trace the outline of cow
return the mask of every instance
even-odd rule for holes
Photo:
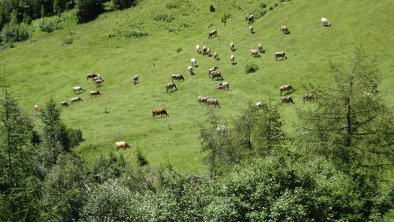
[[[139,76],[138,75],[134,75],[132,78],[132,81],[134,85],[135,85],[139,83]]]
[[[193,67],[197,67],[197,62],[195,58],[191,58],[190,62],[191,60],[191,66]]]
[[[315,97],[314,94],[310,93],[305,93],[302,97],[302,103],[305,103],[306,101],[310,101],[314,100]]]
[[[221,72],[217,71],[213,71],[210,73],[210,77],[211,79],[215,79],[224,80],[223,75],[222,77]]]
[[[177,90],[177,87],[175,83],[173,82],[169,83],[166,85],[166,92],[168,93],[169,90],[173,90],[173,89]]]
[[[83,101],[81,97],[73,97],[71,100],[71,104],[74,104],[72,103]]]
[[[103,79],[101,75],[98,75],[92,79],[94,81]]]
[[[256,104],[256,107],[263,108],[261,107],[265,107],[268,105],[266,103],[262,102],[256,102],[255,106]]]
[[[208,46],[203,46],[202,51],[202,53],[204,56],[208,48],[206,47]]]
[[[295,104],[295,103],[292,98],[291,96],[284,96],[286,97],[282,97],[281,102],[283,103],[287,103],[287,104],[291,103]]]
[[[221,82],[217,84],[216,88],[219,89],[224,89],[227,90],[225,89],[229,90],[229,83],[227,82]]]
[[[97,97],[98,95],[102,95],[102,93],[98,91],[90,91],[90,96],[92,97],[93,96]]]
[[[178,74],[173,74],[171,77],[171,79],[172,81],[177,80],[179,81],[182,80],[184,81],[186,79],[182,76],[184,75]]]
[[[96,86],[99,86],[97,87],[101,86],[101,85],[104,81],[104,79],[97,79],[93,82],[95,82]]]
[[[231,64],[236,64],[235,61],[235,57],[236,56],[232,55],[230,57]]]
[[[260,57],[260,55],[259,51],[255,49],[251,49],[250,52],[251,56],[256,57]]]
[[[207,101],[209,98],[210,97],[203,96],[199,96],[198,95],[197,100],[199,103],[199,104],[203,103],[207,103]]]
[[[91,74],[87,74],[86,78],[87,76],[87,81],[89,78],[93,78],[92,79],[98,76],[96,75],[98,74],[92,73]]]
[[[254,22],[254,15],[250,14],[252,15],[250,15],[246,17],[246,22],[247,20],[248,24],[250,24]]]
[[[290,85],[282,85],[280,88],[280,94],[281,96],[283,92],[291,93],[294,92],[295,89]]]
[[[290,34],[290,31],[289,31],[287,26],[281,26],[280,31],[282,31],[282,33],[286,34]]]
[[[197,44],[196,47],[196,51],[199,55],[200,54],[202,53],[200,45]]]
[[[211,54],[211,50],[212,49],[208,48],[204,51],[206,52],[203,52],[203,55],[207,55],[209,57],[213,56]]]
[[[278,58],[281,58],[281,60],[287,59],[287,56],[285,52],[281,51],[280,52],[276,52],[275,54],[275,58],[277,62]]]
[[[209,78],[212,72],[217,70],[219,68],[215,66],[210,68],[209,68],[208,72],[208,76]]]
[[[126,142],[124,141],[118,141],[120,142],[115,142],[115,145],[117,149],[118,150],[122,148],[125,149],[131,146]]]
[[[230,45],[230,49],[231,51],[235,51],[235,46],[233,42],[231,42]]]
[[[79,86],[75,86],[74,88],[73,86],[73,90],[75,94],[79,94],[86,91],[85,90],[83,87]]]
[[[216,128],[216,131],[221,134],[225,133],[227,131],[227,127],[223,124],[218,124]]]
[[[215,37],[217,37],[217,30],[213,30],[208,33],[208,37],[209,39]]]
[[[154,116],[160,115],[161,117],[165,116],[169,117],[169,115],[165,109],[161,108],[157,109],[152,110],[152,117],[156,117]]]
[[[188,69],[188,72],[192,75],[194,75],[193,68],[192,66],[188,66],[187,71]]]
[[[216,107],[218,106],[220,109],[220,105],[218,100],[216,99],[211,98],[207,99],[206,103],[209,105],[214,105],[212,106]]]
[[[331,26],[331,25],[327,18],[322,17],[321,19],[321,23],[322,25],[327,27],[330,26]]]
[[[69,105],[67,101],[62,101],[60,104],[61,106],[68,107]]]
[[[34,110],[37,111],[41,110],[40,109],[40,108],[39,104],[35,104],[34,106]]]
[[[378,85],[376,81],[372,81],[371,84],[371,92],[374,93],[378,92],[377,89]]]
[[[219,56],[217,52],[214,52],[213,56],[214,54],[214,59],[218,61],[220,60]]]
[[[262,43],[258,43],[257,47],[259,52],[261,53],[265,53],[265,49],[263,47]]]
[[[252,34],[256,33],[254,31],[254,27],[253,26],[249,26],[249,30],[251,34]]]

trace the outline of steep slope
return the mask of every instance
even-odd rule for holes
[[[134,145],[122,153],[132,162],[137,146],[151,163],[157,165],[169,163],[183,171],[203,173],[205,168],[202,162],[204,154],[200,152],[198,123],[206,121],[206,113],[211,111],[196,102],[196,97],[202,95],[218,98],[223,106],[215,110],[229,122],[249,103],[272,97],[275,102],[280,100],[278,86],[291,83],[297,89],[293,96],[297,103],[293,106],[282,106],[281,110],[289,133],[293,132],[291,122],[295,120],[295,109],[303,107],[299,99],[303,92],[302,85],[308,81],[321,85],[328,85],[332,79],[329,74],[328,62],[347,64],[356,46],[361,46],[377,58],[381,74],[378,87],[392,107],[394,75],[391,59],[394,54],[393,40],[394,30],[392,9],[394,4],[391,0],[374,1],[321,1],[295,0],[275,5],[276,1],[264,1],[268,7],[262,8],[259,1],[208,1],[174,0],[162,1],[146,0],[133,9],[103,14],[91,23],[75,26],[46,35],[40,35],[0,54],[0,66],[4,66],[12,93],[18,97],[21,104],[34,115],[33,104],[43,104],[51,98],[57,101],[68,100],[73,97],[72,86],[83,85],[88,91],[97,89],[95,85],[85,77],[87,73],[100,73],[106,81],[99,89],[104,95],[91,99],[87,92],[80,95],[85,101],[63,109],[63,118],[69,127],[82,129],[86,141],[77,149],[88,158],[96,158],[97,154],[114,151],[114,141],[125,140]],[[229,92],[217,90],[214,86],[219,82],[208,79],[207,70],[213,66],[218,66],[231,87]],[[173,73],[182,73],[186,80],[177,84],[180,90],[166,94],[165,87]],[[195,53],[195,44],[206,45],[220,54],[220,61]],[[250,35],[244,16],[266,9],[266,14],[253,23],[256,33]],[[151,118],[151,108],[165,107],[170,114],[170,118]],[[266,47],[266,53],[259,58],[252,58],[248,52],[260,42]],[[197,58],[199,67],[195,69],[196,75],[190,76],[186,69],[192,57]],[[234,53],[238,64],[230,65],[230,59],[229,42],[235,42],[237,49]],[[258,72],[246,75],[243,68],[250,63],[258,64]],[[274,53],[281,50],[288,54],[288,60],[277,62],[274,58]],[[320,25],[320,17],[327,17],[333,23],[330,28]],[[72,45],[62,45],[71,31],[76,36]],[[138,73],[142,82],[134,87],[130,77]],[[284,35],[279,31],[280,25],[288,25],[291,35]],[[206,34],[213,29],[219,30],[216,38],[208,39]],[[148,34],[142,38],[127,38],[139,32]],[[208,10],[211,4],[216,8],[214,14]],[[227,23],[221,22],[227,16]]]

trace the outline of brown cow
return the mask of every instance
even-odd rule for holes
[[[139,76],[138,75],[134,75],[132,78],[132,81],[134,84],[135,85],[139,83]]]
[[[98,74],[92,73],[91,74],[87,74],[87,81],[89,78],[93,78],[92,79],[98,76],[96,75]]]
[[[197,100],[199,103],[199,104],[203,103],[207,103],[207,101],[209,98],[210,97],[202,96],[198,96]]]
[[[102,95],[102,93],[98,91],[90,91],[90,96],[92,97],[93,96],[97,97],[98,95]]]
[[[161,108],[157,109],[152,110],[152,117],[156,117],[154,116],[160,115],[161,117],[165,116],[169,117],[169,115],[165,109]]]
[[[72,103],[83,101],[81,97],[73,97],[71,100],[71,104],[74,104]]]
[[[315,97],[313,93],[305,93],[302,97],[302,103],[305,103],[307,101],[311,101],[315,99]]]
[[[120,142],[115,142],[115,145],[117,149],[118,150],[122,148],[125,149],[131,146],[126,142],[124,141],[118,141]]]
[[[225,89],[229,90],[229,83],[227,82],[221,82],[217,84],[216,88],[219,89]]]
[[[178,74],[173,74],[171,77],[172,81],[177,80],[179,81],[182,80],[184,81],[186,79],[182,76],[184,75]]]
[[[287,104],[291,103],[295,104],[295,103],[292,98],[291,96],[284,96],[286,97],[282,97],[281,101],[283,102],[281,103],[287,103]]]
[[[208,38],[218,37],[217,36],[217,30],[213,30],[208,33]]]
[[[282,85],[280,88],[280,94],[281,96],[283,92],[292,93],[295,89],[290,85]]]
[[[177,87],[175,83],[173,82],[169,83],[166,85],[166,92],[168,93],[169,90],[173,90],[173,89],[177,90]]]
[[[287,59],[286,53],[282,51],[278,52],[277,53],[276,51],[275,56],[277,62],[278,58],[281,58],[282,60]]]
[[[280,31],[281,31],[285,34],[290,34],[290,31],[289,31],[287,26],[281,26]]]
[[[221,72],[217,71],[212,71],[209,76],[211,79],[215,79],[215,78],[220,80],[224,80],[223,75],[222,77]]]
[[[214,107],[219,106],[217,107],[221,107],[218,100],[217,99],[209,98],[211,99],[207,99],[206,103],[209,105],[213,105]]]

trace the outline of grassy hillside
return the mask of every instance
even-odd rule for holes
[[[77,148],[88,160],[115,150],[114,141],[127,140],[133,147],[122,152],[130,161],[134,161],[137,146],[153,165],[172,164],[176,169],[187,172],[203,173],[207,170],[202,161],[205,154],[200,152],[198,123],[206,121],[206,113],[213,110],[196,103],[196,96],[203,95],[221,100],[222,107],[215,109],[228,122],[237,117],[250,101],[255,102],[272,97],[275,102],[280,100],[278,87],[284,84],[292,84],[297,89],[293,95],[296,105],[282,106],[280,110],[285,120],[285,126],[291,137],[294,131],[292,124],[296,116],[295,109],[307,106],[301,104],[302,84],[309,81],[321,85],[329,85],[332,80],[329,74],[328,61],[345,65],[358,45],[377,58],[380,71],[379,90],[392,108],[393,98],[394,68],[391,61],[394,54],[394,47],[389,43],[394,42],[393,8],[394,2],[390,0],[373,1],[363,0],[357,1],[325,0],[321,1],[297,0],[281,3],[277,1],[238,1],[144,0],[136,8],[103,14],[96,20],[87,24],[76,25],[48,34],[37,34],[32,39],[0,53],[0,67],[4,66],[11,91],[18,98],[21,105],[34,115],[33,105],[46,103],[51,98],[56,101],[69,100],[73,97],[72,86],[80,85],[88,90],[80,96],[85,100],[62,110],[62,118],[69,127],[82,129],[86,141]],[[230,91],[220,91],[215,88],[217,81],[208,79],[207,69],[218,65],[226,81],[230,82]],[[86,80],[86,73],[100,73],[106,81],[99,89],[104,95],[91,99],[87,91],[98,89],[92,82]],[[173,73],[182,73],[187,80],[178,84],[179,89],[175,92],[166,94],[165,87]],[[244,16],[263,10],[261,2],[266,4],[267,13],[253,23],[256,33],[251,35]],[[220,54],[220,61],[195,53],[195,44],[205,45]],[[266,53],[260,58],[252,58],[248,52],[260,42],[266,47]],[[165,106],[170,118],[152,118],[151,109]],[[237,49],[234,53],[238,64],[230,65],[230,59],[229,42],[234,42]],[[195,70],[196,75],[190,76],[186,70],[193,56],[199,65]],[[274,53],[281,50],[288,54],[288,60],[275,62]],[[244,67],[251,63],[257,64],[259,68],[257,72],[245,75]],[[320,25],[320,17],[326,17],[333,23],[330,28]],[[284,35],[279,31],[280,25],[288,25],[291,35]],[[214,28],[218,30],[218,38],[208,39],[207,33]],[[136,74],[140,76],[141,84],[132,85],[131,76]],[[126,38],[136,32],[148,34],[142,38]],[[68,45],[63,44],[72,32],[74,37],[73,43]],[[213,14],[209,9],[211,3],[216,8]],[[226,23],[221,22],[225,15],[229,16]]]

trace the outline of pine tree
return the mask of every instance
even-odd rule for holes
[[[379,94],[371,91],[371,83],[375,81],[378,72],[373,61],[372,61],[362,54],[361,50],[357,48],[350,70],[345,70],[331,64],[331,69],[335,78],[335,85],[327,90],[320,89],[312,85],[309,86],[310,90],[317,96],[317,102],[316,107],[312,110],[301,112],[300,116],[304,123],[303,127],[303,135],[300,139],[306,146],[309,151],[322,155],[331,160],[342,170],[374,174],[377,169],[384,169],[393,165],[394,155],[394,124],[392,112],[385,105]]]

